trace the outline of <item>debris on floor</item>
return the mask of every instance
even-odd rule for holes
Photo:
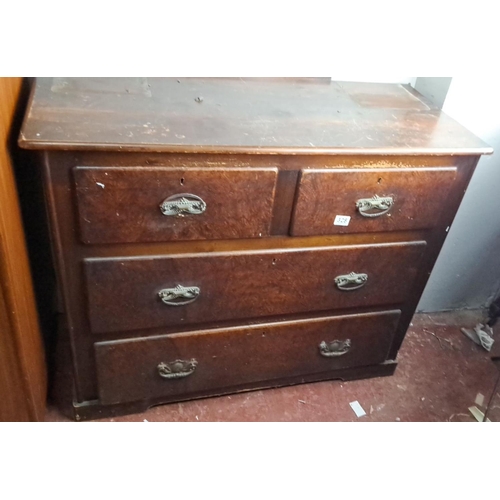
[[[345,421],[368,422],[477,422],[468,408],[474,406],[493,422],[500,422],[500,389],[492,390],[500,373],[491,359],[491,353],[475,344],[460,331],[462,327],[470,328],[479,323],[485,323],[484,310],[460,311],[414,315],[412,327],[404,342],[397,358],[398,366],[393,376],[349,381],[327,381],[252,392],[247,392],[153,407],[146,411],[133,415],[102,419],[100,421],[142,422],[146,419],[150,422],[289,422],[331,422]],[[69,420],[50,402],[45,421],[60,422]],[[366,415],[359,418],[348,403],[357,401],[362,404]],[[478,394],[484,395],[483,405],[480,398]],[[493,332],[498,336],[496,325]]]
[[[379,411],[383,409],[385,406],[385,404],[380,404],[374,407],[371,404],[370,407],[370,415],[375,411]]]
[[[469,407],[469,409],[470,412],[478,422],[483,422],[484,420],[484,413],[475,406]],[[491,422],[491,420],[487,418],[486,421],[487,422]]]
[[[448,418],[447,422],[452,422],[456,421],[453,419],[456,417],[464,417],[469,418],[470,416],[469,414],[461,413],[454,413]]]
[[[485,350],[490,351],[494,342],[493,335],[493,331],[491,327],[487,325],[483,325],[482,323],[478,323],[473,329],[461,328],[462,333],[463,333],[470,339],[478,345],[482,346]]]
[[[353,401],[355,402],[350,402],[349,404],[354,412],[358,418],[362,417],[366,415],[366,413],[358,401]]]
[[[475,404],[478,406],[483,406],[484,402],[484,395],[480,393],[479,392],[476,396],[475,400]]]
[[[437,335],[433,332],[429,330],[424,327],[422,330],[423,332],[431,335],[437,339],[441,348],[445,349],[445,344],[444,346],[443,342],[448,342],[453,350],[455,347],[453,343],[449,340],[441,337]]]

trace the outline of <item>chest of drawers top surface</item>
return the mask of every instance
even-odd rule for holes
[[[20,138],[22,147],[36,149],[94,149],[116,151],[301,154],[431,154],[435,155],[491,153],[491,148],[451,118],[427,102],[408,85],[334,82],[329,79],[217,78],[41,78],[37,81]]]

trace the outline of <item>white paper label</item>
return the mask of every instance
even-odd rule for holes
[[[350,216],[340,215],[335,216],[334,225],[343,226],[348,226],[350,222],[351,217]]]

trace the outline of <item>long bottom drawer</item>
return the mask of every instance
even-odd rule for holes
[[[111,404],[165,396],[179,396],[204,391],[303,375],[333,371],[339,369],[378,364],[386,360],[391,341],[399,319],[400,310],[383,312],[329,317],[191,332],[144,338],[95,343],[95,347],[100,403]]]

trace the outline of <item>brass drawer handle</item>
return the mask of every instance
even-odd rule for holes
[[[158,294],[164,304],[171,306],[179,306],[186,305],[195,301],[199,297],[200,293],[200,288],[195,286],[189,287],[185,287],[181,285],[177,285],[177,286],[173,288],[169,288],[160,290]],[[184,300],[177,300],[179,299],[186,299]]]
[[[183,378],[193,374],[195,370],[198,363],[196,359],[192,359],[188,361],[186,360],[177,360],[170,362],[166,363],[162,362],[157,366],[158,374],[163,378],[168,379],[172,379]]]
[[[186,215],[195,215],[202,214],[206,209],[206,203],[199,197],[193,194],[185,193],[173,195],[164,200],[160,205],[160,209],[163,215],[168,216],[176,216],[183,217]]]
[[[362,199],[357,200],[356,205],[360,214],[365,217],[371,217],[369,218],[377,217],[381,216],[387,213],[393,205],[394,201],[392,197],[380,197],[377,195],[373,196],[375,197]],[[371,212],[371,210],[376,210],[375,212]]]
[[[351,346],[351,341],[352,340],[348,339],[343,341],[337,340],[332,341],[328,343],[323,340],[319,345],[320,354],[325,357],[334,357],[341,356],[345,354],[350,350]]]
[[[347,291],[356,290],[362,287],[366,284],[368,279],[368,275],[364,273],[357,273],[351,272],[350,274],[337,276],[335,279],[335,282],[339,290]]]

